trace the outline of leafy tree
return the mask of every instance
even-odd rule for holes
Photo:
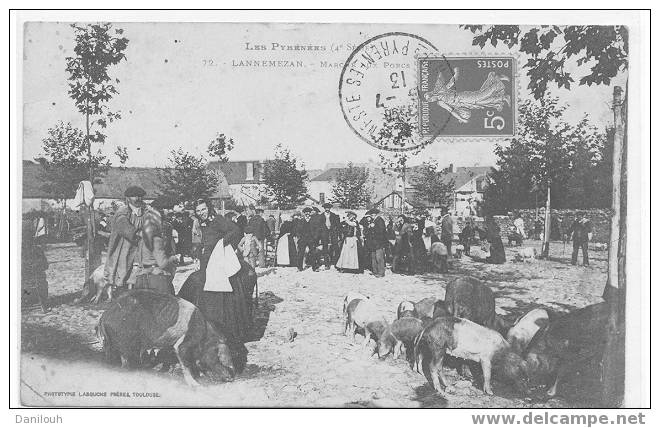
[[[62,231],[63,218],[66,208],[66,199],[74,198],[79,182],[88,179],[89,162],[84,133],[79,129],[74,127],[69,123],[60,122],[55,126],[49,129],[47,137],[42,140],[42,154],[36,160],[42,167],[39,177],[42,181],[41,189],[53,196],[53,198],[62,204],[62,210],[60,216],[60,235]],[[111,164],[102,153],[99,151],[92,155],[91,161],[94,168],[99,174],[104,174]]]
[[[128,150],[126,146],[116,146],[115,152],[114,153],[115,155],[118,159],[122,169],[123,168],[124,168],[127,161],[129,157],[128,152]]]
[[[87,156],[87,147],[83,131],[74,127],[69,123],[64,123],[60,121],[56,126],[49,128],[47,137],[42,140],[42,154],[35,160],[43,167],[39,177],[43,181],[41,188],[55,199],[60,201],[73,198],[77,189],[79,182],[87,179],[89,163]],[[93,166],[99,173],[105,173],[110,165],[110,161],[99,151],[91,157]]]
[[[548,83],[553,82],[560,88],[570,89],[574,74],[565,68],[567,61],[574,59],[578,66],[590,65],[589,72],[582,72],[579,78],[579,85],[607,84],[622,71],[628,69],[629,32],[625,26],[543,26],[531,28],[524,32],[517,25],[464,25],[462,27],[474,33],[473,44],[483,49],[488,42],[494,47],[503,42],[509,49],[517,45],[520,52],[527,54],[529,58],[524,66],[530,79],[528,88],[537,100],[543,98],[547,91]]]
[[[435,206],[450,206],[453,200],[453,194],[455,183],[453,179],[447,180],[446,176],[450,169],[439,169],[436,162],[427,161],[423,163],[421,168],[417,171],[414,177],[415,181],[413,187],[416,192]]]
[[[233,149],[234,145],[234,139],[224,136],[226,135],[218,132],[215,137],[212,139],[207,148],[207,152],[211,158],[217,159],[222,163],[226,163],[229,159],[229,152]]]
[[[74,50],[75,56],[66,58],[66,70],[69,75],[69,95],[73,99],[78,111],[85,116],[85,136],[89,165],[89,180],[94,183],[94,165],[92,161],[92,142],[101,143],[105,142],[106,137],[101,131],[108,123],[121,118],[120,112],[111,112],[108,107],[108,102],[118,93],[117,86],[119,79],[113,79],[109,74],[110,66],[119,64],[121,60],[126,58],[124,52],[128,44],[128,38],[121,37],[123,29],[114,29],[110,23],[99,23],[84,25],[72,24],[76,44]]]
[[[308,176],[303,164],[299,162],[291,153],[289,149],[278,144],[275,149],[275,159],[266,161],[264,167],[264,182],[266,186],[266,193],[269,199],[280,209],[288,209],[293,208],[302,203],[307,196],[307,188],[306,183]]]
[[[180,148],[177,150],[172,150],[168,159],[169,167],[158,170],[161,181],[161,191],[163,195],[169,196],[182,201],[190,201],[202,198],[209,198],[215,194],[219,186],[220,180],[216,172],[208,168],[208,161],[203,155],[196,156]]]
[[[350,161],[347,167],[340,169],[334,181],[332,189],[333,196],[331,202],[339,204],[341,208],[354,209],[363,208],[369,205],[373,188],[367,184],[369,177],[369,172],[366,168],[356,167]]]

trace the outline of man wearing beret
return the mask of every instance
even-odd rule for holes
[[[111,231],[108,243],[107,257],[104,269],[104,279],[109,286],[118,287],[123,287],[126,283],[132,270],[135,253],[140,236],[140,232],[144,221],[145,215],[151,209],[145,205],[142,199],[146,193],[143,189],[137,186],[131,186],[125,190],[126,204],[118,209],[111,221]]]

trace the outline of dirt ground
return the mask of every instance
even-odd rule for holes
[[[544,305],[562,313],[598,302],[606,280],[607,250],[593,251],[591,267],[570,265],[570,244],[552,243],[550,260],[498,265],[484,265],[465,258],[452,261],[451,273],[404,276],[387,272],[386,278],[340,273],[334,270],[315,272],[308,270],[300,272],[293,268],[266,268],[259,271],[259,297],[255,333],[259,339],[248,343],[248,367],[233,382],[192,388],[185,385],[180,372],[162,373],[155,370],[126,371],[106,364],[93,329],[107,304],[93,305],[72,303],[83,283],[84,262],[77,247],[65,244],[49,246],[46,253],[50,266],[47,273],[53,308],[46,315],[37,307],[23,308],[21,328],[21,387],[23,404],[42,406],[256,406],[318,407],[564,407],[598,405],[588,399],[593,396],[593,368],[588,368],[560,388],[560,397],[547,401],[539,388],[531,397],[520,397],[507,386],[494,382],[495,396],[485,396],[473,380],[460,377],[453,368],[444,369],[457,390],[452,394],[435,394],[423,376],[413,371],[405,360],[379,359],[360,348],[361,336],[354,342],[342,334],[342,299],[349,291],[358,291],[369,296],[390,319],[394,319],[398,302],[433,296],[443,299],[446,283],[458,275],[472,275],[485,281],[495,292],[498,313],[512,319],[537,305]],[[180,267],[174,282],[177,290],[192,270],[192,265]],[[297,334],[292,342],[288,340],[290,328]],[[507,248],[507,259],[512,260],[513,248]],[[523,245],[539,247],[539,242],[529,241]]]

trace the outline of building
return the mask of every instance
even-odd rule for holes
[[[125,189],[132,185],[142,186],[146,193],[145,200],[150,201],[156,198],[161,192],[161,181],[158,168],[140,167],[111,167],[103,177],[98,178],[94,186],[95,190],[95,208],[102,209],[110,209],[113,203],[123,202]],[[42,182],[40,178],[42,168],[39,164],[25,159],[23,165],[22,183],[23,193],[23,212],[28,212],[32,210],[48,210],[62,207],[62,201],[58,201],[42,189]],[[221,201],[231,197],[225,176],[219,171],[220,183],[218,191],[212,198],[219,206]],[[69,208],[76,209],[70,205],[71,200],[64,201]]]
[[[447,182],[454,180],[454,189],[452,202],[449,208],[456,216],[476,215],[477,204],[482,201],[488,173],[492,167],[455,167],[451,164],[444,178]],[[422,208],[427,209],[440,208],[429,201],[415,190],[415,176],[420,172],[421,166],[414,166],[409,170],[406,186],[406,209]],[[376,206],[383,209],[401,210],[403,198],[402,186],[398,187],[376,202]]]
[[[308,192],[310,199],[310,203],[315,203],[322,204],[332,200],[333,196],[333,187],[340,172],[347,168],[346,165],[342,166],[333,165],[309,180],[308,187]],[[367,164],[361,164],[353,167],[368,171],[369,175],[367,185],[373,189],[371,202],[379,200],[392,192],[396,187],[396,177],[392,174],[384,173],[381,168],[375,165]]]

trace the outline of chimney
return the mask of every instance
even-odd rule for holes
[[[450,163],[449,167],[449,171],[452,173],[455,173],[456,171],[456,170],[453,163]]]

